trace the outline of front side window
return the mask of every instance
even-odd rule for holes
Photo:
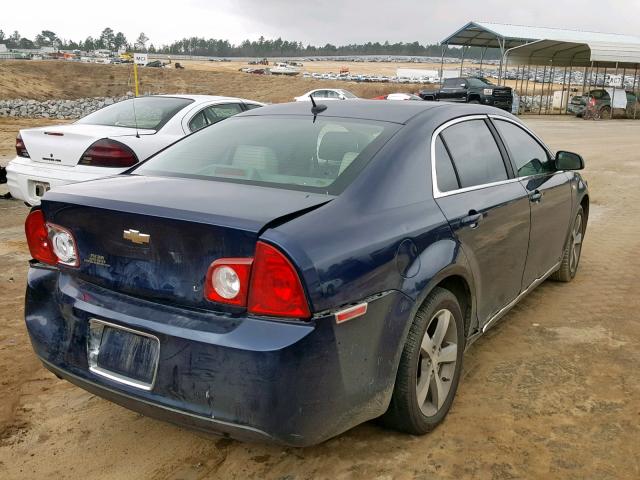
[[[130,173],[137,175],[182,177],[259,185],[322,193],[339,194],[366,166],[375,153],[400,127],[393,123],[338,118],[314,119],[307,116],[237,116],[192,134],[151,158]]]
[[[495,125],[509,152],[511,158],[515,165],[517,176],[521,177],[553,172],[555,168],[546,151],[531,135],[513,123],[502,120],[495,120]]]
[[[506,180],[508,177],[502,156],[493,136],[484,120],[469,120],[450,126],[444,130],[441,135],[452,158],[462,188],[471,187]]]
[[[127,100],[108,106],[82,118],[76,123],[83,124],[114,126],[154,130],[158,130],[178,112],[194,101],[190,99],[171,97],[155,97],[151,96]]]

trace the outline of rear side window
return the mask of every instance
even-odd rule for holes
[[[436,172],[437,184],[439,192],[446,192],[458,189],[459,187],[458,180],[450,157],[443,143],[442,139],[438,137],[435,144],[435,152]]]
[[[544,148],[529,134],[518,126],[506,121],[500,120],[495,120],[495,125],[507,148],[510,156],[515,165],[517,176],[529,176],[556,171]]]
[[[215,123],[242,112],[242,108],[240,104],[231,103],[231,104],[212,105],[206,108],[194,116],[189,125],[190,131],[195,131]]]
[[[443,87],[446,88],[459,88],[465,85],[465,81],[462,79],[446,79],[444,82]]]
[[[502,156],[493,136],[484,120],[469,120],[454,125],[444,130],[441,135],[452,157],[453,163],[458,174],[460,186],[464,188],[506,180],[508,177]]]
[[[193,100],[173,97],[155,97],[151,96],[127,100],[108,106],[82,118],[76,123],[83,124],[114,126],[154,130],[158,130],[172,118],[178,112],[193,102]]]

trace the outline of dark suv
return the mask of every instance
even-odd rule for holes
[[[504,86],[497,86],[491,83],[487,79],[480,77],[474,77],[464,78],[463,77],[446,79],[440,90],[423,90],[418,93],[423,100],[456,102],[478,104],[482,104],[496,107],[510,112],[512,108],[513,98],[512,88]]]
[[[607,90],[601,88],[587,92],[580,96],[574,96],[569,103],[568,107],[568,111],[574,114],[578,117],[590,118],[595,117],[606,119],[612,118],[612,106],[611,97]],[[616,116],[620,114],[629,118],[635,118],[640,115],[640,108],[636,95],[632,92],[616,88],[615,91],[615,98],[627,96],[626,108],[615,108],[615,112]]]

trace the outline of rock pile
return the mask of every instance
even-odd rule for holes
[[[132,97],[133,95],[128,92],[125,96],[109,97],[83,98],[74,100],[51,100],[41,101],[22,99],[0,100],[0,117],[54,118],[57,119],[78,119],[106,106]]]

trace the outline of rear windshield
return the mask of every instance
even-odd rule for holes
[[[120,102],[103,108],[80,119],[77,123],[84,124],[126,127],[143,129],[158,130],[179,111],[193,102],[193,100],[173,97],[141,97]]]
[[[133,174],[156,176],[173,176],[252,184],[338,195],[357,175],[386,140],[397,131],[399,125],[383,122],[336,118],[315,118],[308,116],[242,116],[234,117],[196,132],[156,155],[133,170]]]

